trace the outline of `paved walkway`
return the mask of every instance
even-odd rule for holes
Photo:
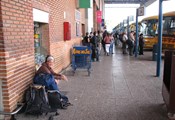
[[[118,50],[116,53],[111,56],[101,56],[101,62],[92,62],[92,71],[91,76],[86,76],[89,74],[84,70],[77,70],[74,76],[71,75],[71,70],[68,70],[64,73],[68,76],[69,80],[68,82],[61,81],[60,85],[60,89],[65,93],[66,93],[70,100],[75,106],[71,106],[66,110],[59,110],[60,115],[53,118],[56,120],[168,120],[165,106],[162,97],[161,91],[162,81],[162,77],[160,78],[154,77],[156,69],[156,62],[151,60],[151,53],[146,51],[144,56],[140,56],[136,59],[127,55],[122,55],[121,51]],[[47,120],[49,116],[42,116],[38,118],[36,117],[20,115],[16,115],[18,120]]]

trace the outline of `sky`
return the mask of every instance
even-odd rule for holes
[[[126,4],[123,5],[119,4],[120,5],[112,4],[108,4],[106,5],[105,6],[105,18],[107,26],[107,30],[112,31],[112,27],[113,29],[114,27],[125,19],[127,19],[127,16],[134,16],[134,20],[135,20],[136,8],[140,7],[139,6],[138,4],[131,5],[130,3],[130,5]],[[145,15],[141,17],[139,17],[139,21],[140,21],[145,17],[154,15],[158,15],[159,7],[159,3],[158,1],[160,0],[158,0],[149,6],[145,8]],[[173,11],[175,11],[175,0],[170,0],[166,1],[163,1],[163,13]]]

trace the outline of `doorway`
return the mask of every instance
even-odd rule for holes
[[[82,28],[81,26],[82,30],[81,29],[82,32],[82,36],[85,36],[85,24],[82,24]]]
[[[48,24],[36,22],[34,22],[34,41],[35,57],[35,67],[37,71],[38,69],[45,60],[45,58],[49,53],[49,33],[48,28],[49,28]]]

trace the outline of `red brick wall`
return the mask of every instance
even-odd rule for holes
[[[59,2],[55,2],[58,0],[50,0],[46,1],[40,0],[35,0],[35,3],[33,3],[37,9],[43,9],[41,8],[37,8],[37,4],[41,4],[43,3],[48,6],[49,10],[49,16],[50,14],[49,23],[49,27],[50,45],[50,54],[52,54],[55,58],[55,69],[57,72],[63,69],[69,65],[70,63],[70,48],[72,48],[72,45],[76,44],[80,44],[80,38],[78,37],[76,37],[76,31],[75,26],[76,28],[75,13],[76,5],[75,0],[60,0]],[[71,36],[72,40],[68,41],[63,41],[63,35],[64,37],[63,30],[63,22],[70,22],[71,26]],[[81,12],[81,17],[83,16],[85,19],[85,10],[83,9],[78,10]],[[81,23],[85,23],[85,21],[82,17],[81,19],[81,21],[80,26],[81,24]],[[66,18],[62,17],[64,16],[64,11],[66,15]],[[81,31],[81,28],[80,29]]]
[[[0,64],[0,80],[2,80],[3,98],[4,111],[12,111],[16,107],[16,103],[22,99],[23,93],[24,91],[31,82],[35,71],[34,56],[34,52],[33,23],[33,19],[32,8],[36,8],[44,11],[49,12],[49,24],[42,29],[48,34],[47,38],[49,42],[47,43],[48,47],[48,52],[54,56],[56,60],[55,61],[55,70],[58,72],[66,67],[70,64],[70,50],[74,44],[80,44],[80,37],[76,37],[75,26],[75,0],[15,0],[1,0],[1,6],[0,11],[3,15],[0,15]],[[63,21],[67,21],[71,23],[71,33],[72,39],[69,41],[63,41]],[[66,19],[63,18],[64,10],[66,13]],[[84,16],[84,10],[81,10],[81,15]],[[81,20],[83,24],[86,20]],[[46,31],[44,28],[47,28]]]
[[[33,76],[34,72],[34,57],[33,52],[34,54],[33,39],[33,26],[32,11],[32,7],[31,0],[24,1],[22,0],[19,1],[15,0],[1,0],[1,6],[2,18],[1,25],[2,23],[1,29],[3,36],[0,40],[1,41],[0,58],[0,65],[4,67],[0,68],[1,72],[0,73],[0,80],[2,80],[3,102],[5,112],[6,111],[10,111],[14,109],[16,105],[16,103],[20,100],[24,90],[26,87],[31,81],[31,77]]]

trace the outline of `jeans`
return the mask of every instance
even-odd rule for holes
[[[113,48],[114,44],[113,41],[110,45],[109,52],[111,54],[113,54]]]

